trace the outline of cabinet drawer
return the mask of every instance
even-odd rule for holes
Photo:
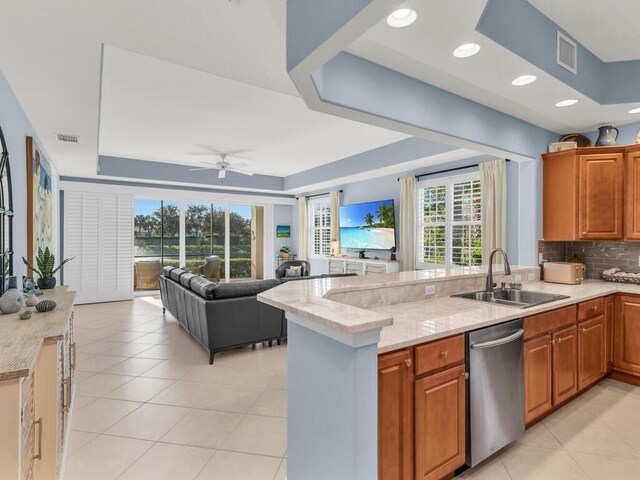
[[[587,301],[578,304],[577,313],[577,321],[580,322],[604,314],[605,308],[605,301],[604,297],[599,298]]]
[[[370,264],[366,263],[364,269],[365,267],[365,274],[369,274],[371,273],[378,274],[382,274],[386,273],[386,266],[382,264]]]
[[[532,338],[541,334],[547,333],[572,324],[576,322],[576,305],[570,306],[530,316],[524,319],[524,339]]]
[[[458,335],[416,347],[415,352],[415,371],[416,375],[420,375],[445,367],[459,363],[464,362],[464,345],[465,347],[464,335]]]

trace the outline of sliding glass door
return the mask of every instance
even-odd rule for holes
[[[207,257],[218,256],[221,261],[220,278],[225,279],[225,229],[225,204],[195,203],[185,203],[185,265],[190,268],[204,265]]]

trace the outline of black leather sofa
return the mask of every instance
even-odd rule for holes
[[[166,266],[163,270],[163,274],[160,278],[160,292],[164,311],[168,310],[178,321],[210,354],[209,363],[212,364],[216,353],[226,349],[263,342],[282,341],[287,335],[287,323],[283,311],[258,301],[256,295],[293,278],[272,279],[233,283],[214,283],[201,276],[192,273],[187,270]],[[330,276],[344,276],[342,275],[323,275],[316,277],[304,277],[296,279],[302,280]]]

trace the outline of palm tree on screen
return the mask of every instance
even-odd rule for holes
[[[372,226],[374,222],[374,218],[372,214],[371,213],[367,213],[364,218],[364,220],[367,226]]]

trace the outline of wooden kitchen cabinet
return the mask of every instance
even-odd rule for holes
[[[640,375],[640,297],[628,295],[619,295],[616,300],[614,324],[614,368],[625,373]]]
[[[552,390],[552,346],[550,333],[534,339],[530,340],[524,342],[524,366],[525,388],[525,423],[529,423],[552,409],[553,405]]]
[[[618,240],[624,238],[624,183],[626,147],[599,147],[579,148],[543,155],[543,238],[548,241],[603,240]]]
[[[463,364],[435,374],[430,375],[416,381],[414,386],[415,420],[415,478],[422,480],[439,480],[452,472],[465,462],[465,368]]]
[[[606,343],[606,323],[604,314],[601,314],[596,317],[578,324],[578,389],[582,390],[600,379],[606,374],[607,366],[606,351],[605,347]]]
[[[384,480],[409,480],[413,478],[413,385],[412,350],[407,349],[380,356],[378,362],[378,459],[379,479]]]
[[[553,360],[553,406],[557,406],[577,393],[578,389],[578,370],[577,366],[578,358],[578,350],[577,327],[575,325],[555,332],[552,336]]]
[[[640,240],[640,145],[627,147],[625,157],[625,176],[626,180],[625,199],[625,240]]]
[[[614,362],[613,357],[614,320],[615,310],[615,295],[611,295],[605,298],[605,353],[607,365],[606,366],[606,371],[609,372],[612,370]]]

